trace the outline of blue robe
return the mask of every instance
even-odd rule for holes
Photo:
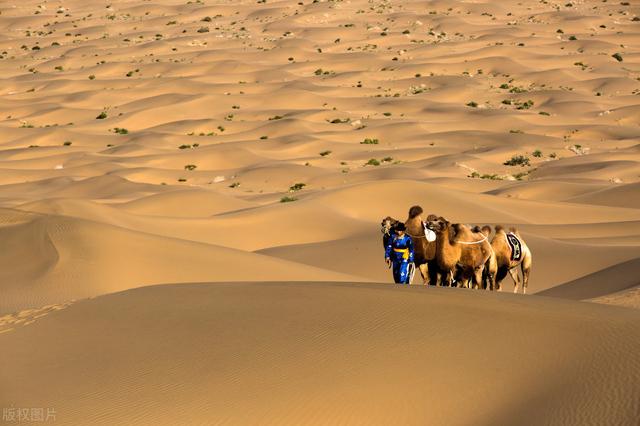
[[[414,262],[414,250],[411,238],[406,234],[401,237],[396,234],[390,238],[385,249],[385,259],[391,259],[394,279],[395,283],[409,284],[409,264]]]

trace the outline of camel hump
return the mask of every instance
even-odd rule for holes
[[[515,227],[511,227],[510,226],[509,231],[515,234],[519,233],[518,232],[517,228]]]
[[[504,227],[501,225],[495,225],[495,229],[496,233],[501,232],[505,231],[504,230]]]
[[[478,225],[477,225],[472,228],[472,232],[477,233],[481,233],[482,231],[481,227]]]
[[[491,227],[487,225],[484,226],[483,225],[480,232],[486,236],[487,238],[491,233]]]
[[[418,216],[423,213],[423,210],[421,206],[417,205],[413,206],[409,209],[409,218],[412,219]]]

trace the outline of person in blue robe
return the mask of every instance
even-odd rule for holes
[[[411,238],[405,232],[407,227],[402,223],[398,223],[395,229],[395,233],[389,240],[385,249],[385,260],[388,266],[392,266],[393,275],[395,283],[404,284],[410,284],[410,279],[411,271],[414,259],[414,250]]]

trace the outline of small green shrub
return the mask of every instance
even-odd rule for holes
[[[280,199],[281,204],[282,203],[291,202],[298,200],[296,199],[298,198],[289,196],[285,196]]]
[[[376,138],[365,138],[364,140],[359,143],[362,144],[375,144],[375,145],[379,144],[379,140]]]
[[[304,188],[307,185],[304,183],[296,183],[288,188],[290,192],[298,191]]]
[[[511,159],[507,160],[502,164],[510,166],[515,166],[519,165],[522,166],[526,166],[530,165],[530,161],[528,157],[521,155],[513,155]]]
[[[369,165],[378,166],[382,163],[376,159],[372,158],[373,159],[369,159],[365,164],[365,166]]]
[[[527,101],[517,106],[516,109],[520,110],[529,109],[534,105],[534,102],[531,100],[527,100]]]

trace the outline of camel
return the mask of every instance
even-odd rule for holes
[[[514,282],[514,293],[518,292],[520,278],[516,267],[520,266],[522,272],[523,294],[526,294],[532,263],[532,256],[530,250],[518,232],[515,228],[511,228],[508,234],[502,226],[496,224],[495,229],[495,235],[491,241],[491,245],[495,254],[497,266],[497,272],[495,278],[495,285],[498,291],[501,291],[501,283],[509,272]],[[515,241],[519,241],[521,246],[519,257],[514,251],[508,240],[508,235],[516,238]]]
[[[399,221],[389,216],[388,216],[381,220],[381,231],[383,235],[383,247],[387,248],[386,247],[390,239],[393,235],[395,231],[395,226]]]
[[[408,218],[405,223],[406,228],[406,232],[412,239],[414,250],[414,263],[420,272],[423,279],[423,285],[436,284],[438,276],[437,273],[437,264],[435,260],[436,245],[436,241],[429,242],[425,235],[424,223],[421,216],[423,210],[420,206],[416,205],[410,208],[408,214]],[[436,215],[429,215],[427,218],[428,221],[437,219]]]
[[[444,218],[440,217],[428,222],[428,228],[436,232],[436,252],[435,256],[441,278],[442,285],[452,286],[455,274],[463,284],[472,281],[472,286],[480,289],[482,285],[484,265],[490,260],[492,249],[484,234],[474,232],[463,224],[452,224]]]
[[[492,245],[491,248],[492,248],[490,256],[485,265],[483,273],[483,285],[484,289],[493,291],[495,286],[495,282],[498,268],[497,261],[497,257]],[[486,225],[481,228],[477,227],[473,230],[475,230],[482,233],[488,239],[491,234],[491,227]]]

